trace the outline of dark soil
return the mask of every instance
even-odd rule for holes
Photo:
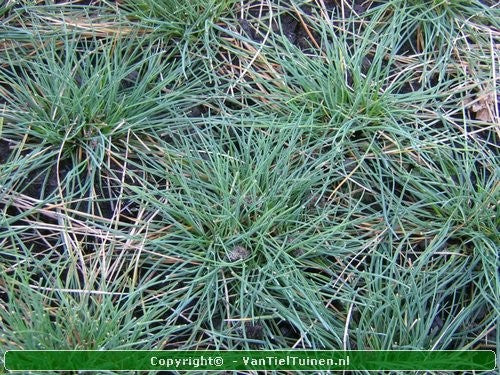
[[[0,139],[0,164],[4,164],[8,159],[11,153],[12,153],[12,149],[11,147],[12,143],[6,140]]]

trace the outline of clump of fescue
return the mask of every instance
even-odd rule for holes
[[[27,142],[37,144],[43,143],[46,148],[51,147],[67,149],[79,147],[89,154],[96,155],[111,144],[126,138],[129,131],[136,133],[163,128],[166,121],[182,108],[189,108],[193,103],[187,99],[197,90],[191,85],[191,90],[177,82],[182,70],[170,61],[166,52],[148,41],[137,43],[123,39],[98,40],[68,36],[63,39],[63,44],[56,38],[41,42],[34,56],[21,63],[17,62],[22,56],[9,55],[9,59],[0,69],[0,75],[8,87],[4,115],[3,135],[16,140],[27,134]]]

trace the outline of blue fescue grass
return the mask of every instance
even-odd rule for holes
[[[0,341],[5,348],[146,349],[153,348],[198,349],[297,348],[326,349],[496,349],[498,345],[498,167],[496,86],[497,82],[496,9],[477,2],[436,2],[390,1],[341,19],[348,9],[285,1],[257,4],[234,2],[142,2],[97,5],[86,10],[43,3],[1,13],[7,20],[0,30],[6,41],[0,50],[1,136],[6,161],[0,167],[1,248]],[[286,21],[302,32],[302,43],[292,42]],[[78,25],[56,28],[59,19],[79,18]]]

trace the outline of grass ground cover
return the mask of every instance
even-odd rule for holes
[[[192,1],[5,1],[0,6],[0,352],[12,349],[489,349],[499,351],[499,188],[498,124],[499,8],[494,2],[474,0],[442,1],[222,0]]]

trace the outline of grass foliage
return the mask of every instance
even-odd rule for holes
[[[318,349],[498,349],[499,284],[498,233],[499,167],[498,146],[498,8],[485,1],[427,1],[394,0],[385,2],[279,1],[163,1],[78,2],[4,1],[0,11],[0,348],[8,349],[251,349],[313,348]]]

